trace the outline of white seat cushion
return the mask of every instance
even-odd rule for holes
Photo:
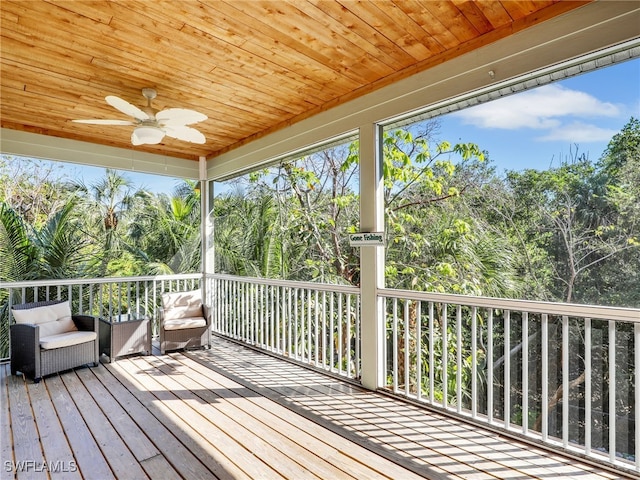
[[[71,315],[71,311],[69,301],[63,303],[22,310],[12,310],[14,320],[19,324],[28,324],[39,325],[40,329],[40,337],[47,337],[68,332],[77,331],[77,327],[73,321]]]
[[[52,349],[65,347],[93,341],[97,338],[97,333],[92,331],[74,331],[66,333],[52,335],[40,338],[40,347],[43,349]]]
[[[194,328],[203,327],[207,325],[205,318],[201,317],[190,317],[186,318],[164,320],[163,325],[165,330],[173,330]]]

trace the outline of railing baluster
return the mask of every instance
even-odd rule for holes
[[[339,292],[338,297],[338,315],[337,319],[338,323],[338,373],[342,375],[343,369],[344,352],[343,345],[343,294]]]
[[[307,349],[306,362],[311,363],[313,358],[312,337],[312,315],[311,311],[312,301],[312,290],[307,288]]]
[[[265,310],[266,312],[265,303],[265,286],[260,284],[259,289],[259,303],[258,307],[260,310],[260,322],[259,326],[260,332],[260,344],[263,348],[265,345],[265,337],[266,323]]]
[[[442,406],[446,409],[448,406],[448,351],[449,353],[448,344],[448,305],[445,303],[442,304],[442,320],[441,318],[442,325],[441,329],[442,343],[442,394]]]
[[[410,355],[410,329],[409,324],[410,320],[409,316],[410,300],[406,299],[403,302],[403,316],[404,356],[404,389],[406,397],[410,395],[410,367],[409,363]]]
[[[568,446],[569,440],[569,320],[568,316],[563,316],[562,319],[562,418],[562,441],[565,448]]]
[[[293,305],[294,309],[293,319],[294,323],[294,358],[299,360],[299,317],[298,313],[299,301],[299,289],[295,287],[294,292],[294,301]]]
[[[323,291],[322,294],[322,345],[322,367],[327,369],[327,355],[328,343],[330,344],[332,342],[327,342],[327,306],[327,298],[326,291]]]
[[[356,294],[355,299],[355,304],[356,312],[355,316],[356,326],[356,355],[355,359],[356,365],[356,378],[361,378],[360,370],[361,366],[360,362],[361,356],[361,336],[360,331],[361,319],[360,310],[361,312],[360,300],[360,296]]]
[[[493,424],[494,408],[494,394],[493,396],[494,382],[493,374],[494,368],[494,338],[493,334],[494,330],[493,317],[494,312],[492,308],[488,308],[487,335],[488,350],[487,353],[487,409],[488,424]]]
[[[504,339],[503,355],[504,357],[504,390],[503,394],[504,406],[504,428],[509,430],[511,415],[511,371],[510,367],[511,363],[510,331],[510,310],[503,311]]]
[[[223,321],[223,332],[227,335],[231,336],[231,332],[229,322],[229,317],[227,313],[228,304],[230,300],[227,290],[227,280],[221,279],[219,284],[219,288],[218,292],[220,296],[221,300],[219,300],[220,305],[218,307],[221,317]]]
[[[276,313],[276,297],[277,287],[270,286],[269,290],[270,306],[270,314],[269,318],[270,324],[270,345],[272,351],[277,351],[276,345],[277,339],[276,324],[277,326]]]
[[[522,431],[525,436],[528,432],[529,401],[529,392],[528,394],[529,387],[528,383],[529,371],[529,349],[528,345],[529,341],[528,328],[529,330],[528,316],[528,312],[522,312],[522,334],[521,338],[522,346],[522,402]]]
[[[462,352],[463,348],[462,337],[462,306],[457,304],[456,313],[456,342],[457,352],[456,359],[457,363],[456,368],[456,409],[457,413],[462,413]]]
[[[591,318],[585,318],[585,355],[584,359],[585,377],[585,416],[584,420],[585,428],[585,454],[589,455],[591,451],[592,421],[592,416],[591,412],[592,406],[592,341]],[[635,405],[640,405],[637,401]]]
[[[434,350],[435,346],[434,331],[434,303],[430,301],[428,309],[429,349],[429,402],[433,404],[435,400],[435,369]]]
[[[319,297],[319,293],[318,290],[315,290],[314,295],[315,308],[314,309],[315,316],[314,321],[315,328],[314,333],[315,338],[314,341],[315,346],[314,349],[314,363],[317,368],[319,365],[319,350],[320,346],[319,335],[319,313],[320,309],[318,301]]]
[[[608,340],[609,350],[608,360],[609,366],[609,421],[609,459],[611,463],[615,463],[616,457],[616,377],[616,327],[615,322],[610,320],[608,323],[608,332],[609,336]]]
[[[227,314],[230,325],[232,338],[239,339],[249,342],[246,332],[248,331],[248,293],[246,283],[229,282],[228,289],[229,302],[227,308]],[[233,312],[235,304],[238,308],[235,315]]]
[[[353,377],[353,373],[351,367],[351,295],[347,293],[346,298],[346,334],[345,351],[346,373],[348,377]]]
[[[286,288],[282,286],[278,286],[276,295],[277,297],[277,317],[278,347],[278,351],[281,355],[285,355],[286,349],[286,320],[287,316],[286,309]]]
[[[471,310],[471,327],[472,331],[471,344],[472,373],[471,394],[471,410],[472,418],[476,419],[477,415],[478,395],[479,397],[477,382],[478,378],[477,363],[477,307],[473,306]]]
[[[634,324],[634,361],[635,373],[634,377],[635,389],[634,397],[635,405],[634,403],[635,416],[634,420],[635,430],[635,448],[634,452],[635,456],[635,466],[636,472],[640,472],[640,374],[639,376],[640,368],[640,322]]]
[[[542,353],[542,359],[541,363],[542,373],[542,405],[541,420],[542,418],[541,433],[542,439],[545,443],[548,439],[548,429],[549,389],[549,346],[548,315],[543,313],[541,322],[542,334],[542,343],[541,347]]]
[[[397,309],[398,299],[394,297],[393,300],[393,306],[392,329],[392,343],[393,347],[392,354],[393,355],[392,362],[393,368],[392,372],[393,386],[393,392],[396,393],[398,392],[398,344],[397,346],[398,339],[398,322]]]
[[[292,309],[292,288],[288,288],[287,301],[288,301],[287,306],[287,334],[288,332],[287,338],[286,351],[287,355],[292,356],[292,314],[291,316]]]
[[[416,342],[416,358],[417,362],[416,367],[416,393],[418,401],[422,400],[422,333],[421,314],[421,310],[422,302],[418,301],[416,305],[416,324],[415,328]]]
[[[251,293],[250,312],[251,317],[250,342],[253,345],[257,345],[259,341],[258,334],[259,317],[258,315],[259,285],[253,284],[250,289]]]

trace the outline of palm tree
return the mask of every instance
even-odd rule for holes
[[[4,281],[17,281],[47,279],[75,278],[83,276],[84,266],[87,260],[86,241],[78,227],[78,222],[75,215],[76,203],[72,198],[48,219],[46,224],[39,228],[29,226],[19,214],[4,202],[0,202],[0,256],[3,260],[0,264],[0,278]],[[6,357],[8,350],[8,305],[8,290],[0,290],[0,323],[2,330],[0,336],[4,343],[0,345],[0,357]],[[20,298],[19,301],[28,301],[32,298]],[[29,289],[29,295],[34,292]]]
[[[140,190],[133,191],[133,183],[121,173],[111,169],[106,169],[104,178],[88,187],[81,183],[75,185],[77,191],[81,193],[89,220],[87,224],[91,230],[87,233],[94,238],[95,242],[102,245],[102,251],[96,256],[95,269],[95,274],[100,277],[105,276],[109,273],[109,262],[118,257],[125,250],[134,251],[127,237],[128,218],[136,203],[149,197],[148,191]]]
[[[296,258],[295,248],[287,248],[291,243],[287,238],[288,227],[282,217],[282,212],[276,206],[273,197],[269,195],[258,195],[254,198],[249,198],[233,193],[216,198],[214,213],[216,264],[217,271],[239,275],[272,278],[288,278],[291,270],[295,271],[299,265]]]
[[[162,274],[192,272],[199,270],[201,264],[200,197],[200,192],[195,189],[195,182],[186,181],[177,188],[171,196],[163,194],[149,197],[148,202],[144,207],[136,209],[133,222],[130,231],[131,238],[140,250],[145,252],[147,261],[146,268],[149,274]]]

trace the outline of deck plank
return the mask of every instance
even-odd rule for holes
[[[300,423],[305,420],[288,411],[288,416],[294,423],[287,422],[271,413],[279,406],[270,401],[260,407],[251,402],[258,394],[236,384],[222,385],[216,381],[217,374],[207,375],[196,370],[200,365],[181,355],[171,357],[174,361],[171,365],[182,385],[195,391],[201,399],[211,405],[215,405],[217,410],[238,422],[243,422],[252,433],[268,440],[271,445],[293,460],[312,466],[314,473],[322,478],[339,478],[380,479],[388,477],[377,472],[364,463],[357,462],[332,446],[336,436],[330,434],[325,430],[322,440],[310,436],[302,429]],[[408,472],[402,471],[404,478],[412,478]],[[369,461],[374,458],[369,453]],[[214,373],[210,369],[207,373]],[[354,445],[350,444],[353,451]]]
[[[44,459],[39,441],[39,437],[26,386],[22,378],[17,376],[8,376],[8,395],[11,406],[10,415],[13,438],[15,464],[11,465],[16,474],[18,479],[32,479],[47,478],[47,474],[42,467],[44,463]]]
[[[333,462],[348,474],[360,478],[416,478],[412,473],[348,441],[342,437],[328,432],[325,428],[258,394],[238,394],[246,389],[228,378],[189,357],[182,355],[172,355],[173,359],[181,363],[180,372],[189,372],[190,379],[196,379],[204,386],[231,402],[245,414],[258,419],[292,439],[300,445],[322,457]]]
[[[111,393],[98,379],[92,370],[88,369],[83,369],[76,372],[83,383],[112,425],[117,427],[118,434],[123,440],[138,462],[143,462],[154,457],[159,456],[160,452],[142,430],[129,415],[124,407],[113,397]]]
[[[262,461],[258,452],[249,451],[239,445],[233,436],[213,425],[197,412],[185,407],[175,393],[167,390],[157,381],[163,375],[158,375],[158,379],[154,378],[155,367],[135,365],[134,360],[123,361],[119,362],[115,368],[135,379],[146,392],[155,392],[148,394],[154,397],[154,406],[170,418],[174,418],[180,429],[189,432],[189,441],[193,449],[197,444],[206,456],[222,460],[228,458],[232,458],[234,462],[239,459],[238,463],[235,463],[235,468],[242,470],[251,478],[266,478],[281,479],[285,477],[273,469],[269,464]],[[150,375],[142,375],[143,371],[150,371]],[[197,425],[197,430],[190,426]]]
[[[147,474],[152,478],[159,478],[153,474],[162,473],[162,478],[169,479],[176,479],[181,478],[170,462],[171,455],[166,458],[155,445],[153,438],[167,444],[169,448],[177,446],[170,434],[136,398],[109,372],[103,367],[92,371],[98,381],[110,394],[118,405],[122,408],[141,431],[145,433],[146,438],[139,441],[142,452],[137,452],[142,459],[140,463]],[[179,449],[176,454],[180,454]]]
[[[116,430],[109,417],[108,418],[80,380],[74,371],[60,377],[61,378],[101,451],[116,478],[121,479],[142,480],[148,478],[136,459]]]
[[[76,479],[81,477],[77,467],[75,458],[64,431],[57,416],[45,384],[41,383],[36,384],[26,383],[31,402],[44,454],[52,478],[59,479]]]
[[[3,463],[0,469],[0,480],[6,480],[13,479],[14,476],[11,468],[7,468],[5,462],[14,462],[13,451],[14,447],[11,429],[11,423],[9,409],[8,378],[10,374],[10,368],[8,364],[0,364],[0,405],[2,406],[0,414],[0,453]]]
[[[139,391],[137,387],[126,379],[114,377],[111,364],[107,367],[95,369],[96,376],[116,399],[127,411],[132,418],[153,442],[155,446],[167,460],[168,464],[162,478],[166,479],[195,478],[216,478],[211,472],[203,466],[199,459],[202,453],[196,449],[190,450],[175,436],[181,436],[181,431],[175,428],[175,424],[157,409],[147,392]],[[143,461],[143,468],[147,465],[156,469],[154,462]]]
[[[240,412],[228,402],[220,402],[218,397],[210,390],[187,377],[176,372],[175,362],[168,363],[160,359],[153,359],[151,364],[165,375],[157,378],[164,388],[176,392],[176,397],[183,401],[183,407],[193,409],[187,415],[197,414],[209,420],[212,426],[224,431],[246,450],[264,461],[265,465],[279,465],[279,473],[288,478],[336,478],[340,471],[333,468],[324,468],[323,461],[317,457],[310,461],[309,453],[299,448],[292,447],[293,442],[273,429],[264,425],[260,420],[254,421]]]
[[[46,379],[46,385],[61,424],[67,436],[70,445],[75,455],[78,469],[83,477],[88,479],[105,480],[115,477],[95,440],[73,400],[72,395],[67,389],[61,377],[57,375]],[[73,375],[72,371],[62,375]]]

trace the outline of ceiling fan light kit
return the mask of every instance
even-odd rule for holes
[[[165,132],[161,129],[157,127],[151,126],[140,126],[135,128],[132,134],[131,140],[133,145],[150,144],[159,144],[165,136]]]
[[[132,121],[101,119],[72,120],[77,123],[104,125],[124,125],[136,127],[131,136],[131,141],[134,146],[146,144],[155,145],[161,143],[165,135],[180,140],[199,144],[203,144],[207,141],[203,134],[189,125],[207,120],[207,116],[194,110],[179,108],[169,108],[159,112],[152,108],[151,102],[157,95],[156,89],[148,88],[142,88],[142,94],[147,100],[147,107],[139,108],[118,97],[111,95],[104,97],[107,103],[121,112],[135,119]]]

